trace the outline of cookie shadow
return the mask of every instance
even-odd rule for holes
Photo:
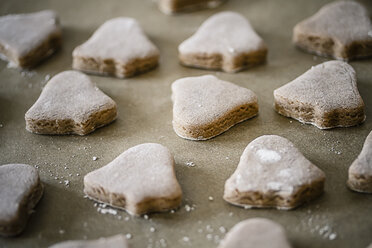
[[[52,71],[56,73],[61,71],[68,70],[72,70],[72,53],[75,48],[79,45],[83,43],[90,37],[94,30],[81,29],[71,26],[62,26],[62,47],[36,67],[34,69],[38,71],[47,73]]]
[[[12,109],[8,108],[2,107],[0,109],[0,124],[5,126],[6,125],[13,119],[14,115],[14,111],[9,111]],[[0,96],[0,106],[11,106],[11,104],[12,102],[7,99],[3,98],[5,97]],[[1,128],[0,130],[1,132]]]
[[[15,239],[10,242],[21,245],[36,237],[38,240],[34,244],[38,247],[46,247],[50,245],[52,240],[59,242],[68,239],[75,238],[73,233],[69,231],[69,226],[74,226],[81,221],[87,215],[78,209],[87,209],[87,202],[83,200],[83,195],[78,194],[74,191],[65,189],[62,185],[58,187],[55,185],[43,182],[44,186],[44,192],[43,196],[35,208],[35,212],[31,216],[24,231]]]
[[[365,120],[369,122],[370,117],[369,119],[368,117],[372,115],[372,108],[369,106],[372,106],[372,85],[364,82],[365,81],[358,81],[358,87],[360,94],[361,95],[365,105],[367,119]]]

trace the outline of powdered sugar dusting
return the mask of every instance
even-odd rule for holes
[[[282,184],[283,183],[277,182],[269,182],[267,185],[270,190],[279,191],[281,190]]]
[[[256,152],[258,153],[256,153],[261,162],[266,163],[273,163],[281,160],[281,155],[277,152],[273,150],[263,149],[261,149]]]
[[[277,174],[281,177],[287,178],[292,177],[290,176],[294,174],[293,173],[291,169],[282,169],[284,170],[279,170],[281,171]]]

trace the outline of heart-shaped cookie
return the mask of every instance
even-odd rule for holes
[[[106,95],[95,86],[93,84],[87,76],[82,73],[74,71],[66,71],[58,74],[51,79],[44,88],[40,96],[33,106],[29,109],[25,115],[26,125],[26,129],[31,132],[41,134],[68,134],[72,133],[80,135],[84,135],[89,133],[102,126],[106,125],[115,120],[117,115],[116,104],[111,98]]]
[[[329,61],[313,67],[302,75],[289,83],[279,88],[274,91],[275,104],[275,108],[277,112],[285,116],[294,118],[301,122],[311,124],[321,129],[325,129],[337,127],[347,127],[356,125],[362,123],[365,119],[365,108],[364,103],[358,91],[355,70],[348,64],[341,61]]]
[[[262,218],[252,218],[240,222],[233,227],[226,235],[225,237],[221,242],[218,248],[243,248],[241,247],[250,248],[289,248],[291,247],[287,239],[285,231],[283,227],[279,224],[275,222],[268,219]]]
[[[109,20],[99,27],[89,39],[89,40],[74,49],[73,54],[73,68],[79,70],[90,73],[116,76],[120,78],[129,77],[139,73],[147,71],[157,66],[159,57],[159,51],[151,41],[147,38],[142,29],[136,20],[131,18],[120,17]]]
[[[367,193],[372,193],[372,130],[367,137],[364,144],[361,152],[357,158],[352,164],[349,169],[349,175],[347,185],[348,183],[349,188],[355,191]]]
[[[339,59],[346,60],[372,56],[372,24],[367,9],[356,1],[336,1],[322,7],[315,15],[299,23],[294,27],[293,36],[293,40],[294,44],[306,51],[320,55],[333,57]]]
[[[248,208],[252,207],[259,208],[267,208],[271,207],[285,210],[292,209],[307,201],[311,200],[322,194],[324,189],[325,175],[321,170],[304,157],[296,147],[288,140],[279,136],[273,135],[264,135],[252,141],[246,148],[241,156],[240,161],[236,170],[230,178],[225,183],[224,199],[231,204]]]
[[[27,14],[8,15],[0,17],[0,54],[3,54],[6,58],[17,66],[26,68],[34,66],[42,60],[50,55],[61,46],[62,40],[62,33],[57,15],[54,11],[48,10]]]
[[[41,184],[37,170],[33,166],[22,164],[8,164],[0,166],[0,235],[5,236],[13,236],[19,234],[25,227],[30,214],[40,199],[43,193],[43,185]]]
[[[258,104],[256,95],[251,90],[238,86],[226,81],[223,81],[212,75],[204,75],[206,76],[181,78],[175,81],[172,85],[173,115],[173,127],[178,136],[186,139],[195,140],[204,140],[209,139],[224,132],[236,124],[250,118],[255,117],[258,113]]]
[[[181,204],[182,192],[179,184],[176,178],[174,168],[174,159],[167,148],[159,144],[149,143],[145,143],[131,148],[124,152],[109,164],[101,168],[87,174],[84,178],[84,191],[87,196],[95,200],[103,202],[115,207],[125,209],[129,214],[140,215],[151,212],[161,212],[170,210],[176,208]]]
[[[159,8],[163,13],[167,14],[178,13],[176,12],[190,11],[197,10],[205,8],[214,8],[218,6],[223,2],[226,0],[158,0],[158,4]]]
[[[126,238],[121,234],[110,237],[97,239],[98,240],[92,240],[86,241],[88,240],[76,241],[67,241],[52,245],[48,248],[128,248],[129,246]]]
[[[179,58],[182,64],[188,66],[207,69],[222,70],[228,72],[236,72],[252,66],[258,64],[262,63],[266,60],[267,50],[266,46],[260,36],[256,33],[247,19],[238,13],[228,11],[226,12],[221,12],[212,16],[203,23],[196,33],[179,45]]]

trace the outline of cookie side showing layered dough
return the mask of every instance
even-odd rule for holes
[[[172,14],[180,12],[191,11],[207,8],[214,8],[226,1],[224,0],[158,0],[158,6],[161,11],[166,14]]]
[[[43,192],[43,186],[40,180],[37,170],[33,166],[22,164],[8,164],[0,166],[0,236],[14,236],[20,234],[26,226],[30,214],[42,196]]]
[[[27,14],[8,15],[0,17],[0,54],[3,54],[7,60],[8,60],[16,66],[26,68],[33,67],[60,48],[62,43],[62,33],[57,14],[54,11],[48,10]]]
[[[177,135],[183,138],[193,140],[206,140],[214,137],[226,131],[236,124],[253,117],[258,114],[258,103],[256,95],[250,90],[219,79],[211,75],[196,77],[189,77],[176,80],[172,85],[173,115],[173,128]]]
[[[286,236],[284,228],[279,224],[275,222],[268,219],[262,218],[252,218],[240,222],[233,226],[231,230],[227,233],[225,237],[221,242],[218,248],[240,248],[244,247],[265,248],[289,248],[291,247]]]
[[[324,192],[325,175],[321,170],[304,157],[292,143],[286,139],[275,135],[265,135],[256,139],[249,144],[244,151],[240,159],[237,169],[229,179],[225,183],[224,199],[231,204],[248,208],[274,208],[286,210],[292,209],[308,201],[310,201],[320,196]]]
[[[51,79],[44,88],[40,96],[33,106],[29,109],[25,115],[26,125],[26,129],[31,132],[39,134],[72,134],[85,135],[93,131],[98,128],[108,124],[115,120],[117,116],[117,108],[115,102],[96,87],[87,76],[82,73],[74,71],[66,71],[58,74]]]
[[[333,57],[337,59],[347,60],[368,57],[372,56],[372,24],[367,10],[364,6],[354,1],[337,1],[324,6],[313,16],[299,23],[294,27],[293,36],[293,41],[296,46],[306,51],[320,55]]]
[[[99,169],[89,173],[84,178],[84,193],[89,197],[95,200],[106,203],[113,207],[124,209],[129,213],[135,215],[140,215],[153,212],[162,212],[177,208],[181,205],[182,195],[181,188],[176,178],[174,168],[174,160],[168,149],[160,144],[146,143],[131,148],[120,155],[109,164]]]
[[[338,127],[348,127],[360,124],[365,121],[365,105],[358,91],[357,84],[356,74],[353,68],[347,63],[340,61],[329,61],[313,67],[302,75],[285,85],[279,88],[274,91],[275,109],[279,114],[296,119],[301,122],[313,125],[321,129],[326,129]]]
[[[121,234],[105,238],[101,238],[96,240],[66,241],[52,245],[48,248],[102,248],[129,248],[129,246],[126,238]]]
[[[131,18],[120,17],[109,20],[99,27],[89,39],[89,40],[74,49],[73,54],[73,69],[80,70],[89,73],[114,76],[121,78],[130,77],[149,70],[157,66],[159,58],[159,51],[151,41],[147,38],[142,29],[136,20]]]
[[[266,62],[267,48],[264,42],[261,38],[254,30],[248,20],[243,16],[234,12],[227,11],[216,14],[206,20],[197,31],[195,34],[180,44],[178,48],[179,52],[179,57],[181,64],[192,67],[216,70],[222,70],[228,72],[235,72]]]
[[[372,132],[370,132],[366,139],[361,152],[356,160],[352,164],[349,169],[347,185],[349,186],[349,188],[357,192],[372,193]]]

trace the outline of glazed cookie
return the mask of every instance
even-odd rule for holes
[[[112,248],[128,248],[129,246],[126,239],[123,235],[120,234],[118,235],[106,238],[101,238],[97,240],[92,240],[86,241],[88,240],[76,241],[67,241],[56,244],[49,247],[50,248]]]
[[[347,184],[348,184],[349,188],[357,192],[372,193],[372,132],[370,132],[366,139],[361,152],[357,159],[353,162],[349,169],[349,176]]]
[[[277,223],[268,219],[262,218],[253,218],[242,221],[237,224],[227,233],[225,237],[221,242],[218,248],[243,248],[241,247],[250,248],[289,248],[291,247],[287,239],[285,231],[283,227]]]
[[[347,127],[357,125],[361,123],[366,119],[364,103],[358,91],[357,84],[356,74],[354,70],[349,64],[339,61],[329,61],[313,67],[302,75],[291,82],[279,88],[274,91],[275,104],[275,108],[278,113],[288,117],[291,117],[301,122],[313,125],[321,129],[326,129],[338,127]]]
[[[43,192],[43,186],[39,178],[37,170],[33,166],[22,164],[8,164],[0,166],[0,236],[13,236],[22,232],[26,225],[30,214],[42,196]]]
[[[322,7],[315,15],[299,23],[294,27],[293,36],[293,42],[300,48],[306,51],[320,55],[333,57],[337,59],[348,60],[372,56],[372,24],[367,9],[356,1],[336,1]]]
[[[73,54],[73,68],[79,70],[90,73],[115,76],[121,78],[129,77],[149,70],[157,66],[159,58],[159,51],[152,42],[148,39],[135,19],[129,18],[122,17],[113,19],[107,21],[96,30],[89,40],[74,49]]]
[[[152,212],[162,212],[177,208],[181,204],[182,192],[179,184],[176,178],[174,168],[174,160],[168,149],[160,144],[146,143],[131,148],[120,155],[109,164],[84,176],[84,193],[91,199],[106,203],[111,206],[124,209],[129,213],[135,215],[140,215]]]
[[[222,70],[226,72],[236,72],[258,64],[262,63],[266,60],[267,48],[260,36],[256,33],[247,19],[238,13],[228,11],[215,14],[204,22],[195,34],[180,44],[178,48],[179,52],[179,59],[183,65],[199,68],[218,70]]]
[[[116,104],[111,98],[106,95],[95,86],[93,84],[87,76],[82,73],[73,71],[66,71],[58,74],[51,79],[44,88],[39,98],[25,115],[26,125],[26,129],[31,132],[39,134],[72,134],[84,135],[89,133],[102,126],[106,125],[115,120],[117,115]]]
[[[162,12],[166,14],[170,14],[179,12],[196,10],[206,8],[213,8],[219,6],[225,0],[158,0],[158,4],[159,8]]]
[[[172,85],[173,115],[173,128],[178,136],[186,139],[195,140],[206,140],[214,137],[226,131],[233,126],[238,123],[258,115],[258,104],[256,95],[250,90],[219,79],[211,75],[204,75],[206,76],[181,78],[175,81]]]
[[[0,56],[9,61],[18,67],[28,68],[34,66],[50,55],[62,45],[62,34],[57,15],[54,11],[48,10],[27,14],[8,15],[0,17]]]
[[[324,190],[325,175],[321,170],[304,157],[296,147],[288,140],[279,136],[273,135],[265,135],[255,139],[249,144],[244,151],[240,159],[237,169],[229,179],[225,183],[224,199],[231,204],[248,208],[275,208],[285,210],[292,209],[321,195]]]

